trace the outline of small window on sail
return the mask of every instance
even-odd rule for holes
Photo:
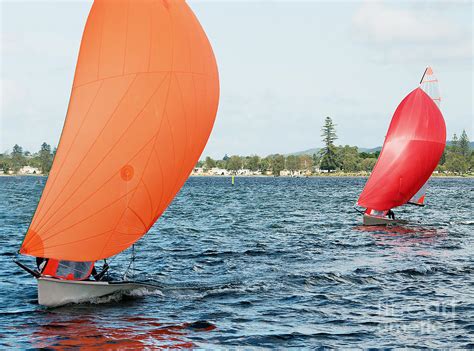
[[[385,211],[381,211],[372,209],[370,214],[374,216],[378,216],[383,217],[385,215]]]
[[[71,277],[75,280],[85,279],[89,276],[90,272],[93,262],[86,262],[64,261],[60,261],[57,269],[56,276],[61,277],[68,279]]]

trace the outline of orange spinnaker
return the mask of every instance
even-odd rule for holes
[[[217,67],[211,46],[201,26],[191,10],[184,1],[162,0],[96,0],[91,9],[82,39],[68,111],[54,163],[36,211],[20,251],[24,254],[63,260],[90,261],[106,258],[123,251],[144,235],[164,211],[185,182],[204,149],[213,125],[218,107],[219,87]]]

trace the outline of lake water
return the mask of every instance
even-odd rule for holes
[[[161,289],[147,294],[137,290],[132,296],[114,296],[96,300],[91,303],[48,309],[36,305],[36,282],[12,263],[34,211],[46,178],[39,177],[0,177],[0,230],[1,242],[0,301],[0,348],[63,348],[82,346],[93,349],[176,347],[280,347],[455,347],[474,348],[474,179],[433,179],[429,186],[426,208],[408,207],[394,210],[397,215],[412,220],[412,225],[388,229],[360,227],[361,217],[352,207],[366,180],[361,178],[237,178],[233,188],[229,178],[191,178],[161,219],[136,246],[136,277],[153,280]],[[123,272],[128,263],[130,253],[126,252],[112,260],[112,269]],[[33,258],[20,258],[33,266]]]

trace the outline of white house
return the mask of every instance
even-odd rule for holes
[[[23,167],[19,169],[18,174],[27,175],[37,174],[41,174],[41,170],[35,167],[27,166],[23,166]]]

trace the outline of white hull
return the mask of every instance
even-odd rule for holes
[[[152,290],[158,287],[148,284],[130,281],[116,282],[88,281],[76,281],[62,280],[44,277],[37,278],[38,286],[38,304],[49,307],[55,307],[71,303],[77,303],[90,301],[92,299],[113,294],[117,292],[128,292],[132,290],[143,288]]]

